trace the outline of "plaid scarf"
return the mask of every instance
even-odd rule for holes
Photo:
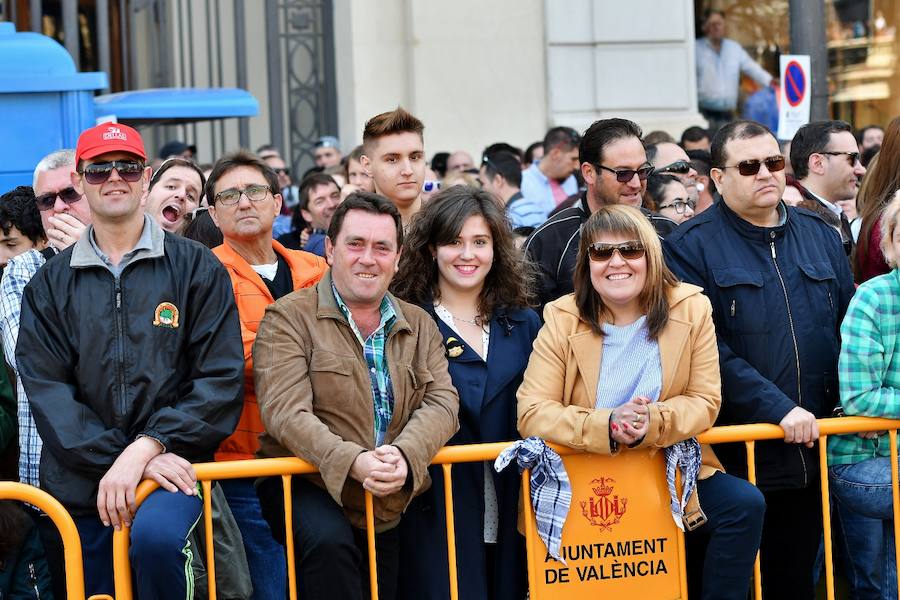
[[[695,488],[702,461],[701,447],[696,438],[688,438],[664,449],[666,462],[666,475],[668,488],[670,495],[671,514],[677,526],[684,532],[683,516],[684,509],[691,494]],[[680,501],[676,489],[676,469],[680,469],[682,477],[682,495]]]
[[[516,442],[504,450],[495,461],[494,467],[499,473],[515,458],[521,474],[525,469],[530,469],[531,499],[535,514],[539,536],[544,542],[548,553],[557,560],[566,564],[560,555],[561,537],[562,531],[570,506],[572,495],[570,483],[561,457],[539,437],[531,437]]]

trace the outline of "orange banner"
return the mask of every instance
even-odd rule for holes
[[[536,588],[531,590],[531,599],[561,600],[605,597],[671,599],[687,597],[683,588],[683,535],[671,517],[669,492],[666,485],[664,456],[661,451],[652,456],[646,451],[625,451],[615,457],[601,457],[589,454],[564,456],[563,460],[572,486],[572,501],[562,536],[561,555],[566,565],[550,557],[534,526],[528,533],[535,538],[528,560]]]

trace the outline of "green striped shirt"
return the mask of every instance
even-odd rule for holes
[[[841,327],[842,344],[839,362],[840,398],[846,415],[895,418],[900,418],[900,271],[896,270],[869,280],[860,286],[851,301]],[[854,464],[873,457],[886,457],[890,455],[888,436],[883,435],[871,440],[863,439],[854,434],[828,437],[828,464]]]

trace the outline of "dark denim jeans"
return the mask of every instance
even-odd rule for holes
[[[876,457],[851,465],[833,465],[829,470],[832,494],[842,514],[856,513],[864,517],[881,520],[881,537],[872,538],[845,531],[850,559],[854,563],[867,560],[879,565],[882,573],[881,598],[897,598],[897,581],[893,524],[893,510],[890,459],[886,457]],[[845,528],[853,527],[845,524]]]
[[[287,573],[284,547],[276,541],[267,522],[263,517],[259,499],[253,484],[253,479],[220,480],[221,487],[241,534],[247,558],[253,590],[252,600],[283,600],[287,593]]]

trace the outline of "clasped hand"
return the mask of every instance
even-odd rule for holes
[[[406,482],[408,471],[407,462],[398,448],[390,445],[382,445],[374,450],[364,452],[358,455],[351,467],[350,476],[362,483],[364,489],[379,497],[387,496],[400,490]]]
[[[619,444],[634,445],[645,437],[649,428],[649,405],[652,401],[644,396],[640,396],[619,406],[613,410],[610,416],[609,426],[611,438]]]

